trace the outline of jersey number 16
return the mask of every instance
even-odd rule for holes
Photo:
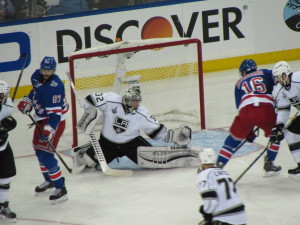
[[[263,82],[263,78],[259,77],[255,77],[257,78],[253,78],[248,82],[243,82],[242,86],[243,92],[244,90],[246,94],[248,94],[252,92],[257,92],[264,93],[268,90]]]

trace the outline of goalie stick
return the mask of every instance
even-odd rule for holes
[[[107,175],[116,176],[132,176],[132,170],[123,170],[113,169],[109,167],[106,161],[100,145],[96,137],[95,136],[94,132],[91,132],[89,135],[91,142],[96,154],[96,156],[98,160],[101,167],[103,173]],[[77,91],[71,77],[69,73],[67,73],[68,79],[69,77],[70,84],[76,99],[82,110],[84,110],[83,106],[78,96]]]
[[[70,173],[74,173],[72,174],[78,173],[84,169],[81,167],[85,167],[85,165],[75,168],[70,168],[66,163],[61,156],[57,151],[50,141],[47,141],[47,142],[50,146],[51,148],[58,157],[62,163],[68,171]],[[38,129],[41,134],[42,132],[42,130],[30,113],[27,114],[34,124]]]

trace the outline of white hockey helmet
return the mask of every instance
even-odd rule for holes
[[[10,86],[4,81],[0,80],[0,102],[5,102],[6,100],[9,95],[10,91]]]
[[[199,158],[200,162],[202,165],[207,164],[215,164],[217,160],[217,156],[213,148],[204,148],[200,150],[199,154]]]
[[[274,76],[278,76],[282,81],[282,75],[284,74],[289,75],[291,72],[290,65],[285,61],[281,61],[277,62],[274,66],[272,71],[273,75]]]

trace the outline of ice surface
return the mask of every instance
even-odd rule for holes
[[[16,158],[17,176],[13,178],[11,185],[10,206],[17,213],[18,219],[17,224],[24,225],[53,225],[58,224],[77,225],[195,225],[202,219],[197,207],[203,203],[195,187],[196,168],[165,169],[155,170],[135,169],[132,177],[108,177],[97,171],[87,172],[76,175],[69,174],[60,162],[63,174],[66,178],[69,200],[57,205],[50,205],[47,194],[38,197],[34,196],[34,187],[44,181],[39,170],[39,166],[31,145],[31,141],[33,129],[27,130],[27,125],[31,120],[16,110],[13,114],[18,121],[18,126],[10,135],[10,141]],[[282,166],[282,173],[276,177],[263,178],[263,159],[259,160],[237,184],[238,193],[245,203],[249,220],[248,225],[300,225],[300,179],[292,179],[287,177],[287,170],[296,166],[285,142],[283,142],[276,163]],[[205,74],[205,92],[207,123],[208,129],[219,128],[228,128],[237,112],[235,106],[233,93],[235,83],[238,78],[238,70],[225,71]],[[254,145],[248,145],[241,156],[233,158],[225,168],[234,179],[261,153],[256,149],[262,149],[268,143],[262,132]],[[224,131],[210,139],[205,137],[202,141],[200,134],[195,134],[194,144],[202,143],[206,147],[211,144],[216,148],[221,147],[226,135]],[[300,61],[290,62],[293,71],[300,70]],[[63,155],[68,164],[73,165],[70,157]],[[273,65],[258,66],[271,69]],[[214,129],[206,132],[213,133]]]

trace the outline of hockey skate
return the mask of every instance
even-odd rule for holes
[[[54,185],[52,181],[44,181],[43,183],[35,188],[35,195],[37,196],[41,194],[45,193],[50,189],[54,188]]]
[[[65,179],[63,176],[62,178],[64,182],[64,186],[63,187],[59,189],[55,189],[55,190],[49,197],[49,201],[50,199],[51,204],[55,204],[68,200],[67,194],[67,190],[65,186]]]
[[[0,220],[4,221],[15,222],[16,222],[16,214],[10,210],[9,206],[9,202],[7,201],[3,203],[0,203]]]
[[[274,165],[273,161],[268,160],[268,156],[265,156],[264,168],[265,172],[266,172],[264,177],[268,177],[277,175],[279,174],[281,170],[281,166],[278,166]]]
[[[60,189],[56,189],[49,197],[50,202],[54,205],[55,204],[68,200],[67,194],[67,190],[65,186],[64,186]]]
[[[300,164],[299,162],[297,167],[293,169],[289,169],[288,171],[289,177],[293,178],[300,175]]]

